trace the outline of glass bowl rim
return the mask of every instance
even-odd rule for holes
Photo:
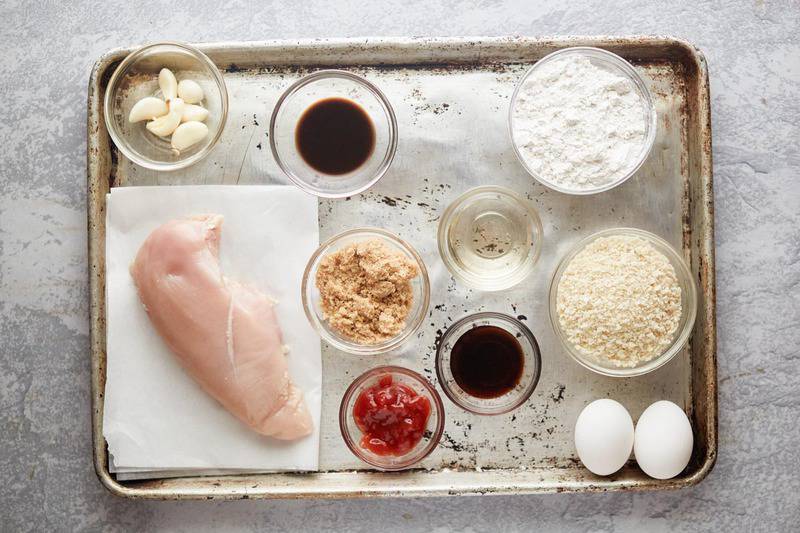
[[[536,209],[519,194],[515,191],[506,187],[494,185],[483,185],[468,189],[453,200],[445,209],[440,218],[437,229],[437,245],[440,257],[450,273],[457,279],[471,288],[487,292],[497,292],[510,289],[522,282],[530,275],[541,254],[544,231],[541,219]],[[523,265],[512,273],[494,281],[491,287],[483,285],[473,276],[468,272],[458,267],[448,251],[446,234],[449,223],[458,210],[466,205],[467,201],[482,193],[497,193],[503,195],[527,213],[534,231],[538,234],[538,239],[531,248]]]
[[[160,171],[172,171],[186,168],[201,160],[207,156],[217,144],[226,126],[229,103],[227,89],[224,79],[218,67],[209,57],[197,48],[186,43],[175,41],[159,41],[140,46],[127,55],[115,69],[106,86],[103,109],[104,121],[109,135],[117,148],[132,162],[144,168]],[[203,64],[210,73],[215,82],[220,95],[221,111],[219,126],[216,132],[205,147],[191,156],[172,163],[159,162],[141,155],[130,148],[125,140],[118,133],[108,110],[113,109],[112,96],[115,93],[123,72],[125,72],[148,52],[159,47],[173,47],[181,49]]]
[[[395,365],[384,365],[367,370],[354,379],[343,394],[339,409],[339,425],[341,436],[352,453],[361,460],[374,467],[386,471],[396,471],[406,469],[418,463],[428,457],[438,445],[444,432],[445,418],[445,408],[440,396],[433,385],[425,377],[413,370]],[[409,457],[395,465],[387,465],[371,458],[362,452],[347,429],[347,421],[351,415],[346,411],[350,400],[362,385],[374,377],[378,377],[384,374],[402,374],[410,378],[421,386],[432,401],[432,410],[436,412],[436,427],[427,443],[417,455]],[[396,459],[407,456],[390,456]]]
[[[565,194],[581,196],[596,194],[610,190],[622,184],[636,174],[648,158],[655,143],[657,132],[657,123],[658,115],[651,92],[640,75],[629,61],[614,53],[604,49],[590,46],[577,46],[559,49],[544,56],[526,70],[516,85],[510,101],[507,119],[508,130],[513,150],[518,160],[529,175],[543,185],[551,189]],[[590,56],[601,56],[613,64],[630,79],[639,90],[643,97],[648,114],[648,132],[641,149],[636,163],[624,174],[620,178],[600,187],[576,190],[567,188],[554,183],[541,176],[530,168],[520,152],[514,137],[513,118],[515,106],[520,89],[530,75],[543,65],[561,56],[575,54]]]
[[[435,358],[435,369],[439,383],[446,396],[457,406],[473,414],[491,416],[506,414],[520,407],[528,401],[537,387],[541,376],[542,366],[541,351],[536,337],[524,323],[510,315],[504,313],[489,311],[483,311],[470,314],[460,319],[447,328],[437,347]],[[494,409],[483,409],[464,404],[453,392],[445,379],[442,368],[444,357],[444,349],[449,339],[457,329],[465,324],[486,318],[493,318],[513,325],[517,330],[523,334],[532,347],[535,369],[531,380],[520,396],[508,404]]]
[[[561,345],[571,358],[585,368],[601,375],[620,378],[644,375],[654,371],[671,361],[687,344],[692,334],[697,314],[697,287],[690,267],[682,255],[668,242],[652,232],[632,227],[614,227],[595,232],[581,239],[571,247],[559,261],[552,275],[548,295],[548,306],[550,323]],[[622,235],[639,237],[651,243],[659,252],[672,259],[671,263],[675,269],[678,280],[684,279],[688,280],[686,284],[681,284],[681,290],[689,292],[686,296],[689,305],[689,309],[682,309],[682,320],[685,312],[686,321],[683,328],[670,345],[659,355],[636,367],[606,367],[592,361],[589,356],[585,356],[576,351],[568,341],[560,325],[557,309],[557,295],[558,285],[565,269],[574,257],[589,244],[599,238]]]
[[[374,185],[383,177],[390,167],[396,154],[398,139],[398,127],[396,115],[392,106],[385,94],[374,84],[362,76],[340,69],[322,69],[307,74],[289,85],[283,92],[275,103],[269,122],[269,137],[270,149],[276,163],[283,173],[298,187],[302,190],[317,197],[334,199],[339,198],[344,198],[362,193]],[[378,101],[388,117],[389,128],[389,145],[377,171],[366,183],[348,191],[333,193],[313,187],[296,175],[281,157],[277,149],[275,132],[279,114],[287,100],[298,91],[307,85],[322,80],[332,78],[345,79],[361,86],[368,90]]]
[[[301,300],[306,317],[311,325],[324,340],[336,348],[345,352],[357,355],[376,355],[388,352],[402,345],[415,334],[424,321],[430,304],[430,282],[427,268],[421,256],[412,245],[392,232],[376,227],[359,227],[343,231],[332,236],[322,243],[309,258],[304,271],[301,283]],[[419,312],[406,326],[403,331],[395,337],[374,345],[361,345],[337,335],[324,325],[322,319],[318,318],[308,297],[308,285],[313,282],[311,278],[312,270],[316,271],[319,261],[323,255],[330,247],[347,237],[359,235],[377,237],[387,240],[400,247],[406,255],[412,257],[419,270],[422,303]]]

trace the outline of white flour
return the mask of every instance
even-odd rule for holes
[[[524,82],[518,93],[513,113],[513,134],[518,150],[528,166],[543,179],[567,189],[582,190],[601,187],[620,179],[636,162],[645,139],[646,115],[644,102],[631,80],[594,65],[585,57],[569,55],[545,64]]]

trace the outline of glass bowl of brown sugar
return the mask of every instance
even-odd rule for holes
[[[430,285],[426,267],[418,252],[407,242],[390,232],[377,228],[356,228],[336,235],[324,242],[310,258],[303,276],[301,292],[304,310],[309,321],[324,340],[333,346],[348,353],[373,355],[388,352],[400,346],[418,330],[427,313],[430,297]]]

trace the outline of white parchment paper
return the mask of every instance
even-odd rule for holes
[[[105,389],[103,429],[112,458],[111,469],[122,477],[141,478],[153,473],[160,477],[175,472],[199,474],[250,471],[309,470],[318,469],[321,386],[320,340],[304,316],[300,296],[301,277],[307,261],[318,245],[317,200],[291,186],[176,186],[172,187],[115,187],[107,200],[106,272],[107,318],[107,380]],[[221,235],[220,260],[225,276],[254,285],[277,300],[277,313],[284,335],[284,342],[289,346],[288,363],[291,377],[303,391],[316,428],[312,436],[293,442],[283,442],[256,434],[224,409],[185,373],[153,328],[139,300],[128,268],[142,243],[152,230],[173,218],[216,212],[225,216]]]

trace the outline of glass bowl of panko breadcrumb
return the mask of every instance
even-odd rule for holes
[[[424,262],[416,250],[407,242],[388,231],[377,228],[359,228],[343,232],[324,242],[310,258],[303,276],[301,292],[304,310],[309,321],[325,341],[337,348],[349,353],[370,355],[384,353],[399,347],[418,330],[427,313],[430,297],[429,277]]]
[[[615,228],[598,232],[578,242],[559,263],[553,276],[549,294],[549,307],[551,323],[566,352],[581,365],[602,375],[617,377],[642,375],[663,366],[686,346],[693,328],[697,310],[697,295],[693,275],[682,255],[663,239],[649,232],[632,228]]]

